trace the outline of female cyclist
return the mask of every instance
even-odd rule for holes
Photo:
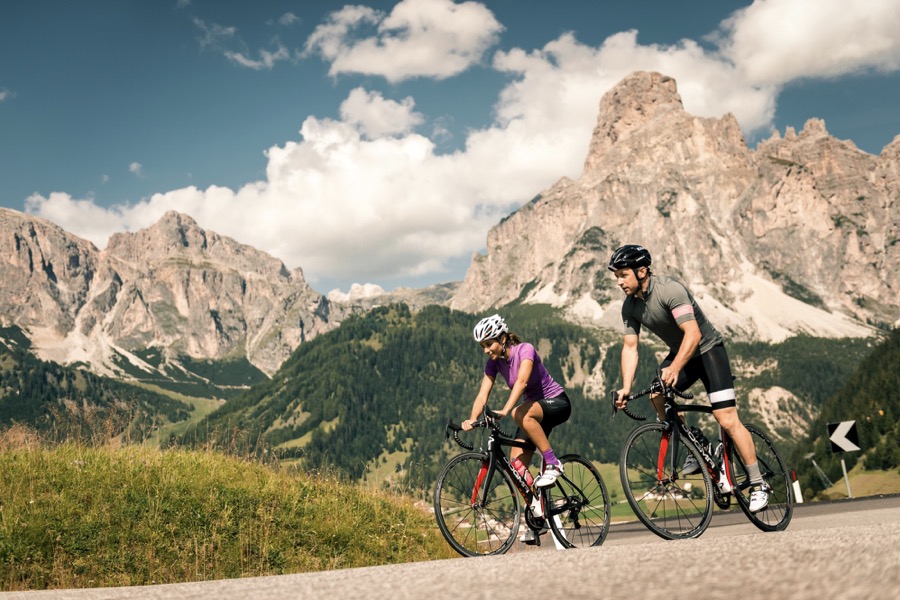
[[[463,429],[469,430],[480,415],[487,401],[498,372],[502,375],[510,388],[510,394],[503,408],[496,412],[503,417],[511,412],[518,427],[514,437],[521,441],[531,440],[543,455],[545,467],[543,473],[533,482],[538,488],[552,485],[563,470],[549,443],[548,436],[554,427],[566,421],[571,413],[571,404],[563,388],[548,373],[533,345],[522,341],[515,333],[511,333],[501,316],[496,314],[480,320],[473,331],[474,337],[488,356],[480,389],[474,401],[470,419],[462,422]],[[524,475],[532,459],[533,451],[513,446],[510,451],[510,460],[519,473]]]

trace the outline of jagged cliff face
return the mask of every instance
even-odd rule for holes
[[[693,117],[684,111],[674,80],[657,73],[634,73],[602,97],[598,122],[581,177],[576,182],[564,178],[489,232],[486,255],[477,255],[450,306],[475,312],[517,300],[561,306],[576,318],[617,327],[622,296],[605,267],[612,250],[623,243],[640,243],[651,249],[655,272],[675,275],[690,285],[719,328],[743,338],[779,340],[798,331],[823,336],[871,335],[867,324],[891,325],[898,321],[897,197],[900,141],[896,141],[876,158],[828,135],[821,121],[811,119],[801,134],[768,140],[750,151],[732,114],[719,119]]]
[[[0,275],[3,283],[0,287],[0,318],[5,326],[17,324],[29,327],[42,327],[47,323],[52,323],[61,330],[68,330],[73,327],[79,308],[84,305],[97,271],[98,251],[93,244],[70,235],[60,228],[44,220],[31,218],[14,211],[0,209]]]
[[[134,352],[156,347],[169,359],[184,355],[201,359],[246,358],[263,371],[271,375],[300,343],[336,326],[331,303],[310,288],[299,270],[288,271],[281,261],[228,238],[203,230],[190,218],[174,212],[167,213],[155,226],[138,232],[115,234],[103,252],[46,221],[6,210],[0,211],[0,269],[4,282],[1,300],[4,324],[15,324],[28,329],[42,358],[64,363],[86,361],[99,371],[115,374],[114,354],[123,355],[140,368],[151,369]],[[338,321],[345,309],[337,308]]]

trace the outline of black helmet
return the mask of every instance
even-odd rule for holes
[[[610,259],[608,267],[610,271],[615,271],[625,268],[629,268],[636,269],[642,266],[650,268],[651,262],[651,255],[643,246],[630,244],[622,246],[615,250]]]

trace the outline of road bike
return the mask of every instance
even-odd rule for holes
[[[602,545],[608,532],[610,520],[609,496],[601,475],[591,462],[575,454],[568,454],[560,458],[564,471],[552,486],[534,489],[514,468],[503,450],[506,446],[534,449],[533,443],[518,441],[498,427],[499,415],[485,407],[481,418],[473,424],[473,428],[485,428],[488,432],[486,443],[479,450],[459,438],[461,427],[448,420],[444,435],[471,452],[464,452],[450,459],[438,475],[434,495],[434,511],[439,529],[452,548],[464,556],[478,556],[504,554],[515,541],[522,521],[534,536],[534,542],[540,546],[540,536],[550,529],[558,548],[574,548]]]
[[[764,531],[783,531],[791,521],[793,510],[790,475],[774,444],[764,432],[754,425],[745,424],[754,443],[762,477],[771,489],[768,506],[755,514],[749,510],[751,486],[746,468],[727,433],[719,427],[719,439],[712,445],[699,428],[685,424],[679,413],[713,413],[709,405],[679,404],[674,398],[692,399],[693,395],[665,385],[657,376],[648,388],[625,398],[628,402],[644,396],[659,394],[664,399],[665,419],[638,426],[626,439],[620,460],[620,475],[626,497],[634,513],[651,531],[666,539],[694,538],[702,534],[709,525],[716,504],[723,509],[729,508],[732,496],[754,526]],[[681,470],[689,454],[702,466],[695,473],[687,474]],[[644,422],[645,418],[632,412],[626,406],[621,410],[632,419]],[[612,391],[613,413],[615,417],[617,392]]]

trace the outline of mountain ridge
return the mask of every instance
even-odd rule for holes
[[[622,243],[641,242],[653,252],[655,270],[678,277],[690,286],[717,327],[733,339],[776,341],[800,334],[824,337],[872,337],[900,323],[900,243],[900,135],[876,157],[830,135],[820,119],[810,119],[799,134],[790,129],[748,149],[734,115],[702,119],[684,111],[675,80],[660,73],[638,72],[624,79],[601,98],[598,119],[579,179],[563,178],[501,221],[488,233],[485,254],[475,254],[464,280],[418,289],[403,288],[383,294],[373,285],[326,297],[309,286],[300,268],[289,270],[279,259],[199,226],[190,216],[171,211],[147,229],[113,234],[104,251],[43,219],[7,209],[0,210],[0,273],[6,282],[0,294],[0,325],[23,327],[41,358],[67,364],[84,363],[101,374],[128,378],[129,370],[165,375],[183,356],[198,360],[245,360],[270,377],[302,343],[339,326],[344,317],[398,301],[418,310],[432,303],[471,313],[499,309],[511,303],[546,304],[559,308],[573,322],[618,332],[621,295],[604,267],[612,249]]]

